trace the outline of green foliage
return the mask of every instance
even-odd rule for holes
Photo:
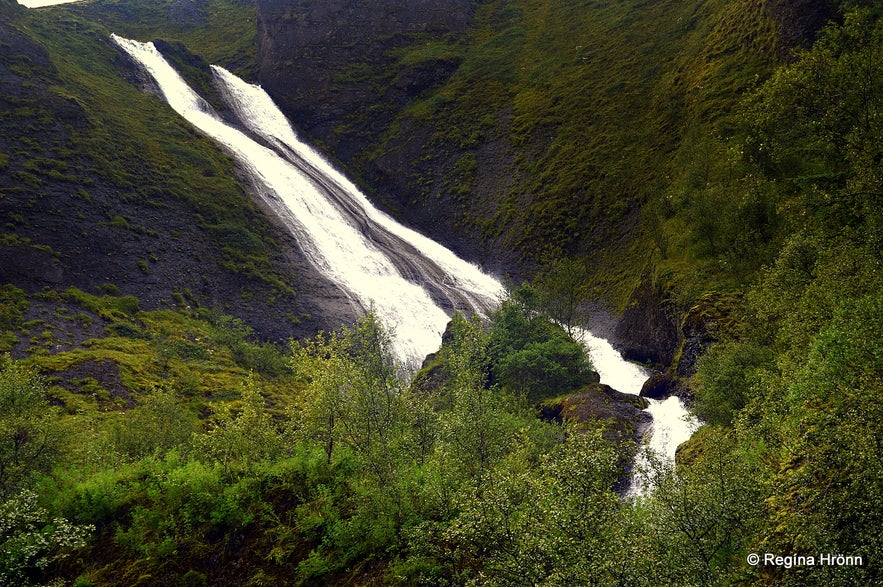
[[[502,386],[518,393],[524,394],[532,401],[564,394],[592,381],[591,366],[584,349],[569,336],[562,328],[551,323],[548,318],[539,311],[536,291],[526,286],[513,292],[492,315],[489,339],[489,353],[493,364],[492,373],[495,380]]]
[[[680,585],[716,585],[728,583],[728,578],[739,577],[751,545],[750,541],[762,515],[763,499],[768,496],[762,478],[730,435],[724,429],[710,428],[701,436],[702,448],[691,461],[676,470],[655,464],[651,479],[655,487],[652,494],[641,507],[646,507],[649,514],[643,536],[649,542],[648,565],[655,569],[653,582],[657,584]]]
[[[265,405],[265,398],[260,394],[255,379],[248,379],[241,385],[241,400],[237,409],[228,406],[210,431],[195,438],[193,444],[198,458],[210,463],[219,464],[225,473],[247,470],[257,462],[276,459],[283,454],[284,446],[283,440]]]
[[[70,556],[71,551],[84,547],[88,536],[96,529],[92,526],[74,524],[63,518],[49,518],[47,511],[38,505],[38,496],[30,491],[24,491],[0,503],[0,585],[6,586],[25,585],[31,584],[34,574],[46,569],[49,565]]]
[[[539,467],[531,466],[530,456],[533,451],[522,444],[526,439],[516,439],[519,445],[475,486],[460,494],[459,512],[444,533],[441,543],[455,552],[448,553],[449,560],[463,560],[468,566],[459,573],[485,585],[538,585],[612,584],[615,567],[615,519],[619,511],[619,500],[609,489],[616,478],[615,453],[598,431],[585,432],[573,431],[567,440],[542,457]]]
[[[195,541],[199,534],[192,534],[215,526],[239,528],[248,523],[250,516],[243,508],[243,502],[247,502],[248,484],[242,482],[226,484],[221,465],[205,465],[198,461],[192,461],[169,467],[173,462],[157,466],[159,470],[144,484],[145,500],[134,508],[130,525],[115,537],[119,543],[141,554],[162,559],[174,556],[177,549]]]
[[[837,311],[831,324],[816,336],[805,365],[800,369],[788,391],[788,400],[791,411],[775,495],[771,500],[773,519],[780,520],[771,535],[771,544],[793,552],[848,553],[868,561],[863,566],[840,569],[821,568],[782,578],[782,583],[790,585],[838,585],[873,584],[881,579],[880,569],[874,562],[883,552],[883,543],[877,530],[883,521],[880,504],[883,497],[880,423],[883,414],[875,398],[883,389],[883,297],[879,292],[842,305]]]
[[[35,476],[48,470],[54,463],[61,449],[63,432],[47,400],[45,382],[32,370],[20,362],[11,360],[7,357],[0,357],[0,497],[8,498],[29,483]]]
[[[770,366],[773,356],[770,349],[755,344],[730,342],[714,345],[699,360],[696,384],[698,388],[696,400],[693,410],[697,417],[710,424],[731,424],[735,414],[747,404],[753,386],[759,383],[755,375],[756,371]]]
[[[373,315],[369,314],[352,329],[345,329],[341,334],[318,338],[307,344],[294,344],[292,351],[294,370],[309,383],[306,405],[302,406],[303,435],[324,444],[328,461],[332,460],[338,447],[353,451],[373,474],[380,487],[386,486],[394,481],[402,436],[409,425],[407,387],[398,375],[398,367],[393,360],[389,335]]]
[[[866,11],[849,9],[842,24],[830,26],[812,48],[798,54],[795,63],[781,69],[747,101],[743,115],[750,131],[745,144],[750,172],[775,185],[776,205],[788,232],[771,263],[748,289],[744,331],[735,338],[712,347],[699,365],[696,412],[711,422],[733,426],[730,459],[756,470],[767,511],[742,518],[755,521],[737,532],[742,555],[753,540],[755,551],[819,554],[833,552],[863,556],[864,566],[849,567],[764,568],[760,576],[749,576],[741,580],[789,585],[838,585],[871,584],[880,580],[876,566],[867,562],[880,551],[880,542],[872,528],[880,523],[878,433],[875,427],[881,416],[871,399],[881,387],[880,340],[881,292],[879,221],[879,179],[873,159],[878,158],[879,130],[876,117],[864,115],[879,108],[878,54],[883,44],[879,18]],[[682,455],[708,452],[709,441],[696,438]],[[709,577],[722,583],[728,577],[711,562],[705,565]],[[753,488],[746,472],[733,474],[747,490]]]
[[[748,142],[751,154],[767,173],[797,187],[796,196],[786,203],[795,212],[804,211],[803,222],[818,223],[829,230],[866,231],[866,237],[880,246],[881,215],[878,203],[883,180],[879,173],[880,147],[883,131],[877,114],[883,106],[883,64],[883,24],[877,16],[865,9],[846,10],[843,24],[829,27],[812,49],[802,52],[794,65],[781,70],[749,100],[747,111],[754,131]]]
[[[536,287],[540,293],[540,304],[544,312],[553,322],[566,331],[569,336],[574,337],[574,327],[587,325],[589,316],[585,306],[591,295],[589,285],[589,273],[585,263],[573,257],[568,257],[554,260],[547,264],[547,271],[536,281]]]
[[[439,455],[447,467],[452,461],[471,479],[482,479],[485,472],[510,451],[514,433],[528,421],[529,416],[523,412],[518,398],[496,387],[488,385],[486,367],[493,360],[488,356],[490,339],[476,319],[469,321],[460,319],[452,329],[453,338],[449,343],[447,361],[454,375],[443,390],[446,409],[438,415],[440,428]]]
[[[234,345],[231,350],[236,364],[245,369],[254,371],[269,377],[278,377],[291,373],[289,359],[277,345],[271,343],[257,344],[242,341]]]
[[[175,394],[166,389],[157,389],[147,396],[142,405],[132,410],[121,413],[113,423],[111,431],[111,441],[115,449],[133,459],[138,459],[153,455],[161,457],[170,450],[183,445],[190,440],[195,427],[194,416],[182,405]]]
[[[701,4],[483,2],[477,5],[468,36],[392,51],[402,64],[416,66],[440,59],[461,65],[445,86],[428,91],[406,115],[431,126],[456,176],[445,181],[470,222],[542,264],[537,287],[515,291],[486,326],[457,315],[421,385],[408,386],[390,354],[388,335],[373,315],[341,332],[294,344],[291,358],[272,345],[254,343],[246,323],[207,312],[141,311],[138,300],[109,285],[100,296],[71,289],[56,297],[82,325],[105,324],[107,337],[30,360],[58,377],[51,397],[65,405],[64,418],[47,404],[44,384],[23,363],[7,361],[0,368],[1,569],[23,579],[85,540],[75,524],[94,523],[98,535],[92,552],[57,569],[67,579],[84,572],[94,584],[310,583],[711,585],[718,584],[849,585],[879,583],[881,477],[879,392],[881,387],[880,146],[880,20],[868,11],[854,11],[764,84],[774,40],[764,7],[753,1]],[[56,94],[85,106],[92,126],[72,130],[79,155],[95,162],[102,176],[136,198],[166,193],[191,205],[233,270],[276,282],[265,264],[272,248],[230,176],[231,163],[204,140],[120,79],[102,29],[81,18],[86,14],[135,37],[175,34],[208,59],[250,67],[255,32],[246,30],[254,6],[212,1],[197,4],[112,2],[59,9],[59,22],[34,12],[27,25],[59,57]],[[681,451],[677,470],[657,470],[655,494],[636,503],[622,502],[610,489],[618,476],[617,453],[600,435],[540,422],[527,403],[576,389],[590,378],[586,357],[562,329],[577,322],[589,281],[627,291],[648,264],[677,308],[708,287],[748,290],[739,326],[699,360],[695,412],[710,423]],[[748,569],[743,561],[747,552],[836,552],[864,556],[868,565],[851,569]],[[463,194],[484,185],[488,141],[520,148],[510,193],[492,205]],[[0,297],[0,326],[10,349],[21,327],[60,342],[62,333],[39,320],[24,324],[30,297],[7,285]],[[19,164],[15,153],[0,161],[30,188],[68,179],[69,163],[62,152]],[[643,227],[620,231],[646,202],[645,215],[657,215],[647,232],[663,260],[640,248]],[[736,117],[727,109],[755,84],[757,88]],[[72,451],[59,451],[59,422],[65,422]],[[20,487],[38,487],[51,517]],[[123,216],[108,217],[113,226],[143,232]],[[173,26],[155,24],[159,12],[180,14]],[[372,68],[359,66],[344,81],[372,75]],[[76,373],[87,365],[102,367],[95,376]],[[5,244],[39,247],[12,235]]]

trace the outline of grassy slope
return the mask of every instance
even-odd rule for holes
[[[37,203],[54,182],[76,183],[100,223],[109,204],[98,206],[106,198],[141,205],[149,212],[142,218],[115,217],[110,223],[144,240],[144,274],[166,259],[147,255],[154,239],[175,242],[182,236],[163,223],[163,210],[178,210],[196,231],[192,238],[210,239],[216,256],[195,247],[189,251],[196,259],[182,261],[184,270],[225,271],[241,305],[252,291],[260,291],[262,308],[276,296],[293,295],[294,277],[275,264],[272,256],[276,247],[266,221],[236,181],[231,160],[153,96],[146,95],[123,77],[121,53],[110,43],[109,30],[151,36],[151,26],[139,25],[130,31],[108,17],[108,27],[90,20],[91,4],[33,11],[1,6],[15,29],[47,49],[52,65],[41,69],[25,60],[17,70],[29,74],[36,85],[48,83],[50,94],[75,104],[88,119],[56,132],[36,132],[34,125],[48,121],[50,131],[58,114],[52,102],[11,113],[32,126],[18,129],[23,135],[31,128],[30,138],[19,140],[34,153],[19,150],[5,157],[5,167],[14,172],[26,158],[46,151],[70,176],[59,179],[43,173],[33,189]],[[190,386],[200,402],[234,386],[247,374],[227,350],[217,352],[199,340],[213,341],[213,313],[195,309],[200,301],[187,288],[165,302],[179,311],[144,311],[137,285],[124,288],[134,295],[121,296],[120,287],[106,282],[102,291],[86,292],[61,284],[30,295],[9,283],[0,296],[1,350],[31,357],[57,384],[53,397],[71,413],[131,407],[142,394],[160,385]],[[248,69],[247,49],[255,43],[243,30],[230,25],[212,55],[232,67],[238,62]],[[211,6],[208,30],[217,30],[225,18],[236,24],[247,22],[249,7],[219,1]],[[20,237],[29,226],[6,223],[4,244],[52,250],[40,241]],[[180,35],[190,43],[210,34],[184,22]],[[154,11],[167,6],[151,5],[152,9],[128,14],[155,23],[167,22]],[[191,348],[190,367],[177,363],[175,346]],[[228,343],[250,345],[242,340],[252,330],[242,324]],[[122,286],[128,276],[116,273],[106,279]],[[9,188],[7,197],[20,195],[22,188]],[[180,245],[169,254],[182,256]],[[224,51],[235,57],[224,61]]]
[[[645,268],[648,237],[636,223],[639,208],[665,191],[681,171],[677,152],[713,133],[728,132],[723,119],[747,89],[771,72],[776,46],[773,24],[759,1],[721,2],[701,2],[490,2],[479,5],[468,41],[437,47],[436,51],[460,52],[464,62],[448,83],[406,110],[372,157],[399,147],[413,127],[409,118],[434,129],[435,140],[424,152],[424,160],[455,160],[435,176],[448,185],[443,195],[457,202],[466,225],[519,251],[524,261],[544,261],[564,255],[602,257],[594,276],[608,296],[622,303]],[[484,143],[502,138],[516,152],[507,169],[494,169],[491,173],[519,178],[515,183],[492,193],[469,193],[469,187],[479,184]],[[403,64],[428,57],[423,44],[400,57]],[[423,198],[431,197],[427,186]]]
[[[72,13],[92,22],[100,23],[117,34],[141,40],[150,40],[158,38],[181,41],[192,51],[210,63],[221,64],[244,78],[253,77],[257,47],[254,4],[244,1],[212,0],[186,5],[179,2],[163,1],[146,3],[123,0],[106,0],[99,2],[88,2],[69,7]]]

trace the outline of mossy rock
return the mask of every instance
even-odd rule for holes
[[[646,427],[651,422],[651,416],[643,410],[649,405],[645,399],[636,395],[621,393],[607,385],[598,383],[586,387],[577,393],[543,403],[543,412],[546,417],[558,415],[556,419],[578,423],[603,423],[607,425],[604,436],[613,440],[631,439],[636,442],[640,440]]]

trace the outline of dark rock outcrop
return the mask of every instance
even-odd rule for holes
[[[677,381],[671,373],[655,373],[649,377],[642,387],[639,396],[645,398],[661,400],[673,395],[677,390],[678,386]]]
[[[684,378],[692,376],[696,371],[699,359],[713,343],[719,340],[724,333],[734,327],[734,321],[733,316],[739,314],[733,312],[740,302],[736,297],[730,295],[718,293],[709,293],[700,297],[684,316],[681,324],[682,342],[677,362],[674,366],[674,373],[677,377]]]
[[[567,396],[553,403],[545,403],[542,415],[547,419],[569,420],[574,422],[593,423],[603,422],[609,424],[604,433],[605,437],[615,440],[627,439],[639,443],[652,418],[644,409],[648,406],[646,399],[617,391],[605,384],[595,383],[584,388],[578,393]]]
[[[329,144],[337,156],[346,161],[367,144],[358,140],[360,133],[385,128],[402,106],[427,89],[443,83],[457,66],[456,61],[445,59],[428,60],[400,70],[386,70],[383,80],[365,72],[385,71],[383,66],[395,63],[392,52],[413,43],[413,35],[436,37],[465,32],[472,12],[472,2],[468,0],[384,0],[365,3],[358,0],[258,0],[259,57],[259,81],[302,129],[327,144],[334,141],[333,129],[342,123],[350,122],[360,128],[348,135],[348,144]],[[370,109],[372,116],[361,116]]]
[[[787,60],[794,48],[804,48],[810,46],[816,38],[819,31],[829,22],[837,17],[837,10],[835,4],[830,0],[766,0],[766,8],[776,23],[781,57]]]
[[[638,288],[634,291],[628,304],[617,324],[614,333],[614,339],[621,342],[618,346],[625,359],[643,363],[648,363],[663,367],[671,364],[678,346],[679,332],[677,321],[669,310],[663,298],[663,293],[653,283],[651,275],[645,275]]]
[[[599,424],[603,426],[603,436],[617,444],[620,449],[618,464],[620,474],[614,486],[615,491],[625,494],[630,484],[636,450],[652,422],[652,417],[645,410],[649,403],[644,398],[619,392],[604,384],[593,384],[583,388],[580,392],[560,399],[554,402],[545,402],[541,408],[541,417],[547,420],[563,421],[594,426]]]
[[[680,326],[680,338],[677,352],[672,362],[665,371],[652,374],[643,386],[639,396],[654,399],[664,399],[674,394],[689,404],[693,398],[692,377],[696,372],[699,360],[709,347],[720,339],[727,333],[733,333],[739,326],[737,318],[740,314],[738,308],[741,302],[738,297],[732,295],[712,292],[701,296],[693,306],[683,315]]]

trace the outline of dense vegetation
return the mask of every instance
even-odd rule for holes
[[[580,536],[598,534],[620,506],[611,486],[619,475],[616,450],[595,431],[541,421],[527,402],[520,380],[493,384],[491,378],[505,379],[515,363],[530,382],[562,371],[590,373],[580,347],[521,298],[504,303],[486,330],[477,319],[455,318],[432,368],[444,372],[413,388],[391,356],[388,335],[372,316],[343,331],[292,344],[288,352],[247,342],[248,327],[228,317],[160,311],[142,312],[122,298],[68,291],[85,309],[114,315],[106,334],[80,350],[54,354],[35,353],[27,363],[6,358],[0,370],[2,452],[0,456],[0,487],[9,509],[3,511],[3,553],[8,569],[4,584],[26,583],[58,574],[79,577],[78,584],[124,584],[306,582],[373,576],[396,580],[434,579],[459,582],[499,566],[502,574],[520,563],[501,547],[503,538],[533,557],[536,537],[552,531],[559,535],[533,571],[539,577],[553,567],[570,578],[586,571],[561,549],[576,544]],[[67,374],[89,360],[118,365],[117,381],[47,380],[36,368]],[[554,377],[548,393],[574,392],[584,381]],[[558,351],[540,361],[523,361],[518,353],[537,346]],[[512,537],[501,536],[499,522],[512,517],[522,528]],[[600,553],[613,546],[603,543],[582,548]],[[561,519],[546,519],[549,511],[560,511]],[[133,397],[117,393],[139,389]],[[71,395],[64,384],[80,388]],[[520,486],[527,479],[537,487]]]
[[[875,4],[842,3],[838,20],[777,68],[775,37],[756,2],[641,5],[673,42],[666,55],[624,16],[636,3],[590,7],[603,25],[587,62],[570,46],[589,3],[482,2],[467,45],[424,47],[425,51],[461,51],[462,67],[439,94],[415,105],[409,116],[437,119],[442,144],[478,142],[488,113],[515,104],[514,132],[526,138],[556,127],[550,149],[525,157],[526,192],[507,195],[487,228],[504,226],[530,243],[543,241],[538,298],[530,288],[517,290],[486,323],[456,316],[437,355],[412,379],[391,359],[386,329],[370,315],[346,329],[280,347],[258,342],[243,321],[203,308],[148,310],[110,283],[94,293],[66,287],[28,293],[8,283],[0,289],[0,345],[16,352],[0,369],[0,584],[151,585],[155,584],[710,585],[870,585],[883,583],[883,485],[880,392],[883,388],[883,175],[883,19]],[[629,445],[612,443],[602,434],[603,422],[547,422],[536,417],[536,402],[582,389],[592,381],[591,367],[562,326],[579,316],[578,304],[599,282],[620,288],[647,273],[672,310],[715,322],[714,339],[689,381],[696,413],[707,423],[681,451],[676,472],[656,463],[646,473],[656,485],[652,495],[631,502],[614,492]],[[49,17],[28,24],[54,54],[80,55],[59,72],[68,93],[102,121],[141,103],[123,83],[108,90],[101,80],[118,74],[106,67],[86,79],[88,35],[61,36]],[[150,119],[200,145],[203,140],[154,110],[132,114],[131,142],[104,170],[136,184],[142,168],[170,171],[179,157],[151,133]],[[186,173],[177,189],[225,235],[242,234],[238,187],[227,181],[227,161],[212,153],[211,174]],[[612,256],[624,265],[620,275],[597,276],[592,238],[576,237],[572,223],[596,219],[592,205],[631,218],[635,228]],[[205,9],[204,29],[182,27],[171,35],[212,60],[238,60],[204,33],[220,5]],[[13,166],[25,191],[60,167],[24,167],[20,150],[0,158],[0,171]],[[814,556],[816,565],[749,565],[749,553]],[[592,61],[624,43],[643,57],[623,69]],[[100,126],[75,144],[96,154],[108,146]],[[269,280],[261,255],[230,251],[230,262],[245,261]],[[861,557],[861,565],[824,565],[820,555]],[[654,77],[665,60],[678,62],[678,77]],[[609,97],[588,107],[588,86],[601,87]],[[123,26],[126,7],[118,12],[91,15]],[[55,315],[34,320],[28,310],[38,304]],[[221,195],[216,208],[198,196],[205,190]],[[202,147],[182,153],[186,160],[204,158]],[[593,160],[601,151],[621,153],[621,159]],[[161,34],[163,26],[142,24],[144,34]],[[472,209],[473,222],[483,223],[486,210]],[[593,125],[584,124],[585,112],[599,112]],[[230,36],[249,46],[247,31]]]

